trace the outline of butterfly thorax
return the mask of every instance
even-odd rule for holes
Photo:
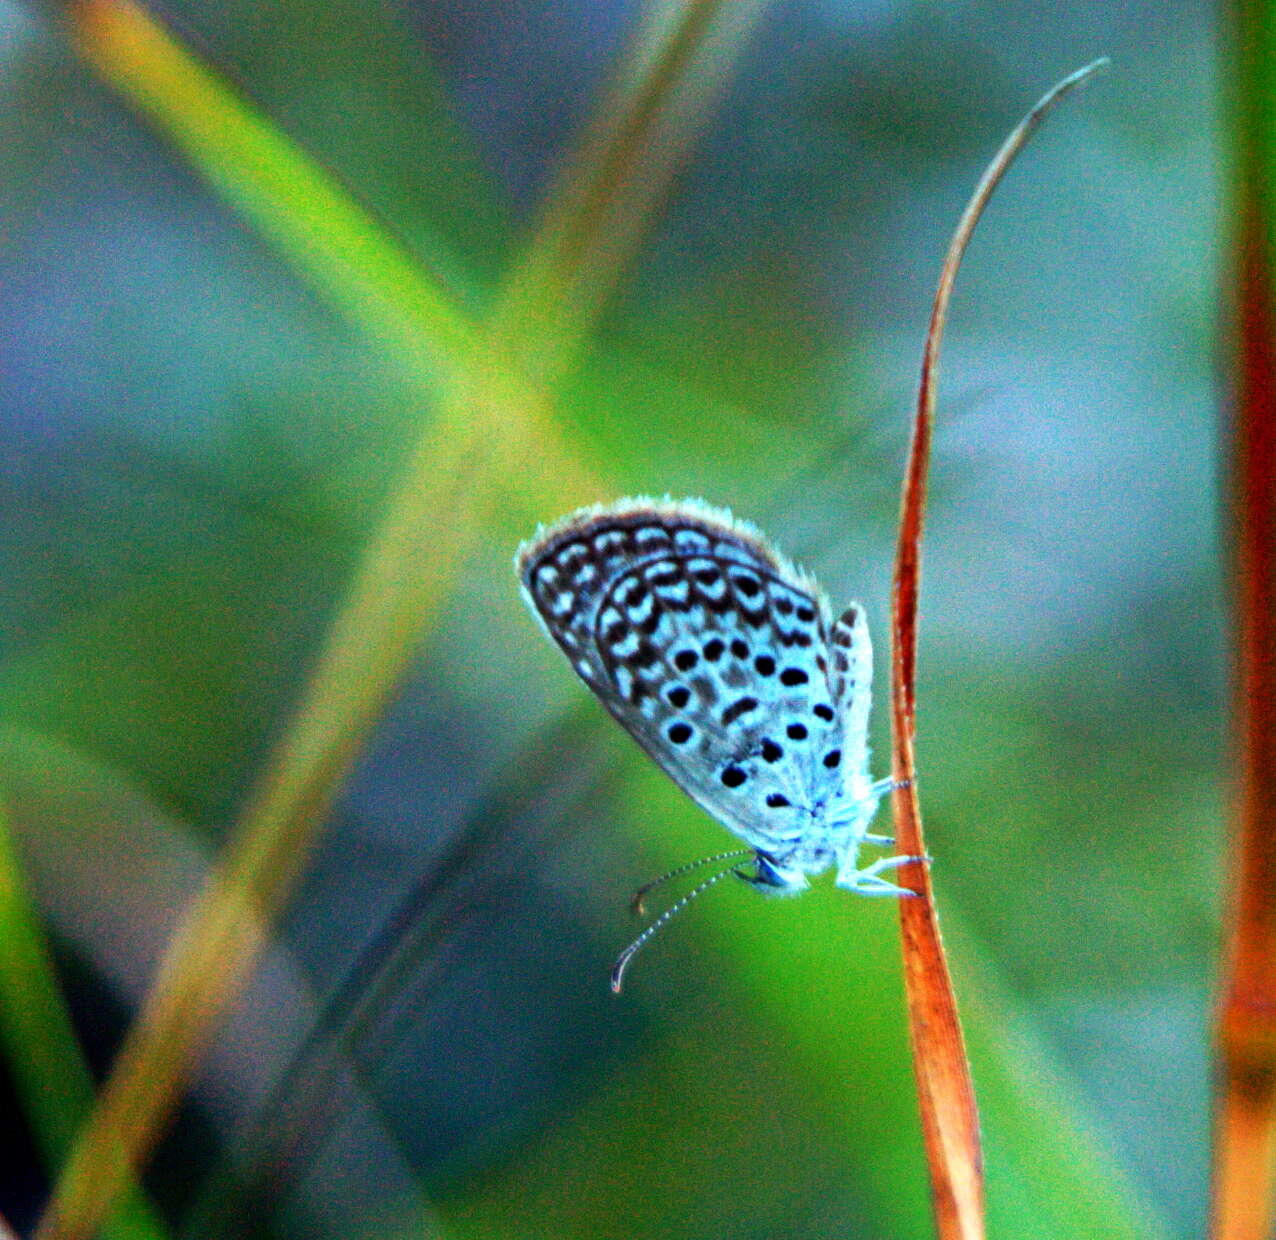
[[[849,773],[846,787],[839,791],[828,804],[801,808],[806,810],[806,826],[795,836],[770,845],[759,853],[759,863],[755,882],[762,888],[773,888],[782,893],[796,892],[806,887],[806,876],[817,875],[835,865],[841,867],[853,856],[869,827],[879,799],[866,773]]]

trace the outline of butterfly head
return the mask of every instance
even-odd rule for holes
[[[752,863],[752,871],[743,867],[736,867],[737,876],[765,894],[776,895],[795,895],[806,889],[808,885],[806,872],[791,862],[785,863],[763,852],[757,852]]]

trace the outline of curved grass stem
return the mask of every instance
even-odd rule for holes
[[[980,1240],[985,1235],[982,1155],[977,1108],[954,992],[941,937],[927,864],[914,860],[900,868],[898,881],[924,898],[900,901],[903,959],[912,1048],[924,1140],[930,1172],[937,1231],[940,1240]],[[899,853],[918,858],[926,856],[915,767],[917,616],[921,543],[941,343],[954,281],[966,248],[984,208],[1009,166],[1046,115],[1069,93],[1109,62],[1101,59],[1064,79],[1043,97],[1012,132],[986,168],[954,232],[940,273],[925,344],[910,453],[903,488],[892,601],[892,738],[893,812]]]

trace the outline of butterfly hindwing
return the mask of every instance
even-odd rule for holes
[[[852,603],[833,624],[830,633],[831,686],[843,723],[843,743],[845,762],[848,771],[859,773],[866,772],[868,757],[867,736],[871,704],[872,648],[863,609]]]

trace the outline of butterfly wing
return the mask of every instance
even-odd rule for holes
[[[872,649],[863,608],[852,603],[833,624],[830,633],[831,688],[843,726],[843,764],[847,781],[846,795],[853,798],[863,798],[869,786],[867,737],[871,704]]]
[[[773,855],[791,854],[807,836],[841,788],[845,726],[830,657],[828,607],[817,585],[769,547],[759,532],[723,511],[698,503],[636,499],[574,513],[520,548],[516,564],[529,604],[587,685],[656,762],[701,806],[753,846]]]

